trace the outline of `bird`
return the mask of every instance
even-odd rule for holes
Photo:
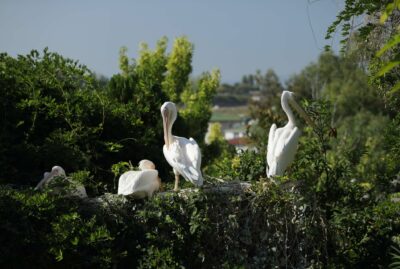
[[[199,188],[203,185],[203,178],[201,170],[201,151],[196,141],[192,138],[186,138],[172,135],[172,127],[177,117],[177,112],[176,105],[172,102],[165,102],[161,107],[161,114],[163,119],[164,139],[165,144],[163,147],[163,152],[166,159],[173,169],[175,177],[175,182],[174,191],[179,191],[179,176],[181,175],[188,181],[189,181]]]
[[[146,197],[151,198],[154,192],[159,190],[161,185],[161,180],[158,176],[158,172],[155,168],[155,166],[153,162],[149,160],[141,160],[139,163],[139,167],[140,171],[128,171],[122,174],[119,179],[118,190],[118,194],[129,196],[136,199],[141,199]]]
[[[84,186],[78,183],[74,182],[66,176],[65,170],[60,166],[53,166],[51,172],[45,172],[43,178],[37,185],[34,190],[42,190],[52,182],[54,178],[59,177],[65,178],[67,181],[73,185],[75,190],[74,190],[70,193],[74,196],[78,196],[82,198],[86,198],[88,197]]]
[[[294,98],[295,94],[289,91],[283,91],[281,97],[281,105],[288,118],[288,122],[284,127],[278,128],[275,123],[271,127],[269,133],[267,151],[267,164],[266,173],[269,179],[275,176],[282,176],[289,165],[293,162],[297,149],[298,142],[301,132],[297,126],[294,115],[289,105],[292,105],[305,120],[308,124],[313,125],[310,119],[303,109],[297,104]]]
[[[140,161],[138,166],[139,168],[139,170],[150,169],[155,169],[155,165],[152,161],[144,159]]]

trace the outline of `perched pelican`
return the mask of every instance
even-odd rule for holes
[[[177,117],[177,110],[175,104],[171,102],[165,102],[161,108],[161,112],[163,119],[164,137],[165,143],[163,150],[164,155],[168,163],[173,167],[173,171],[175,175],[175,185],[174,190],[177,192],[179,183],[179,175],[182,175],[187,180],[199,187],[203,185],[203,177],[200,169],[201,165],[201,154],[199,146],[193,138],[189,139],[172,135],[172,126]]]
[[[283,175],[285,170],[291,163],[294,159],[297,150],[298,140],[301,133],[296,124],[294,116],[289,104],[292,105],[307,122],[312,125],[311,120],[300,106],[294,101],[294,93],[289,91],[283,91],[281,97],[281,105],[288,118],[288,123],[283,127],[277,129],[276,124],[273,124],[270,129],[269,134],[267,152],[267,161],[268,165],[266,171],[268,178],[278,175]]]
[[[154,169],[155,171],[155,166],[153,162],[149,160],[144,159],[139,162],[139,169],[141,170],[150,169]]]
[[[45,172],[43,178],[38,184],[35,188],[35,190],[40,190],[47,186],[55,177],[61,177],[65,178],[68,182],[72,184],[76,190],[72,191],[72,195],[78,196],[82,198],[86,198],[88,197],[84,186],[78,183],[74,182],[66,177],[66,175],[65,171],[62,167],[58,166],[53,166],[51,172]]]
[[[126,172],[120,176],[119,180],[118,189],[118,194],[128,195],[134,198],[141,199],[147,197],[151,198],[155,191],[159,190],[161,184],[161,180],[158,176],[158,172],[155,168],[154,163],[148,160],[143,160],[139,162],[139,167],[140,171],[130,171]]]

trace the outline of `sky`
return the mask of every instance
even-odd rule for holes
[[[243,75],[256,73],[257,68],[263,72],[270,68],[274,69],[283,82],[317,58],[326,44],[331,45],[337,51],[339,35],[328,41],[324,39],[327,29],[343,6],[343,0],[182,0],[96,0],[35,0],[0,0],[0,52],[6,52],[11,55],[26,54],[33,49],[42,50],[46,47],[66,57],[74,59],[87,66],[94,72],[110,77],[119,72],[118,63],[118,54],[121,46],[127,46],[129,58],[137,58],[140,42],[146,42],[153,49],[156,41],[163,36],[168,37],[170,49],[174,38],[184,35],[194,44],[193,71],[194,76],[216,68],[221,70],[222,82],[231,83],[240,81]]]

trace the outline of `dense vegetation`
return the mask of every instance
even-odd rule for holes
[[[122,48],[120,57],[121,73],[112,77],[107,85],[102,87],[90,70],[76,62],[46,50],[41,54],[36,51],[16,59],[4,54],[0,54],[1,112],[1,123],[2,127],[0,145],[2,152],[0,162],[0,179],[2,183],[10,183],[32,185],[40,179],[44,171],[48,170],[55,164],[62,165],[67,171],[89,171],[96,184],[84,183],[114,191],[112,165],[122,161],[136,163],[143,158],[151,159],[157,164],[163,178],[167,179],[169,170],[161,152],[163,141],[163,133],[160,109],[163,102],[172,100],[181,106],[180,117],[175,130],[182,135],[194,137],[199,142],[203,141],[211,111],[211,99],[219,83],[219,73],[215,71],[211,73],[204,73],[195,83],[189,80],[193,45],[184,38],[176,39],[171,52],[166,54],[167,38],[161,38],[153,52],[144,44],[141,48],[139,58],[131,64]]]
[[[345,39],[343,52],[337,56],[328,50],[283,85],[272,69],[264,75],[246,76],[233,92],[245,96],[252,91],[258,91],[261,100],[251,102],[250,109],[256,123],[249,127],[249,134],[256,149],[238,154],[222,139],[219,128],[214,128],[207,145],[203,143],[213,99],[219,84],[219,73],[215,71],[190,80],[193,45],[185,38],[177,38],[167,54],[167,38],[160,39],[153,51],[143,44],[138,59],[129,61],[125,47],[120,50],[120,73],[107,80],[97,78],[90,70],[76,62],[46,50],[15,58],[0,53],[0,121],[2,127],[0,137],[0,268],[132,268],[385,268],[396,261],[396,249],[400,248],[400,109],[398,85],[400,74],[398,63],[399,1],[385,1],[347,0],[345,8],[329,30],[328,35],[341,27]],[[178,103],[179,114],[174,133],[195,138],[202,149],[206,186],[199,190],[187,190],[180,193],[163,193],[150,200],[138,201],[111,194],[116,192],[116,176],[143,157],[155,161],[164,183],[172,180],[171,170],[162,156],[163,135],[159,108],[166,99]],[[295,161],[284,176],[271,183],[265,177],[265,154],[268,131],[272,123],[285,124],[285,115],[281,112],[279,94],[284,89],[294,91],[315,123],[314,127],[301,125],[303,132]],[[56,164],[63,166],[72,179],[86,185],[90,199],[80,199],[48,190],[41,192],[32,190],[44,172]],[[221,191],[219,187],[232,185],[236,180],[251,183],[249,190]],[[359,29],[351,29],[351,18],[368,13],[367,23]],[[223,91],[228,97],[230,88],[225,85]]]

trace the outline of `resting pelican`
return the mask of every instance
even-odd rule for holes
[[[65,171],[62,167],[58,166],[53,166],[51,172],[45,172],[43,178],[38,184],[35,188],[35,190],[40,190],[44,188],[46,186],[56,177],[62,177],[64,178],[72,184],[76,190],[72,191],[72,195],[78,196],[82,198],[86,198],[88,197],[84,186],[78,183],[74,182],[66,177],[66,175]]]
[[[289,104],[290,103],[308,123],[312,125],[311,120],[300,106],[294,101],[294,93],[289,91],[283,91],[281,97],[281,105],[288,118],[288,123],[283,127],[277,129],[276,124],[273,124],[270,129],[268,141],[267,154],[267,161],[268,165],[266,171],[268,178],[278,175],[283,175],[285,170],[291,163],[294,159],[297,150],[298,140],[301,133],[296,124],[294,116]]]
[[[139,167],[140,171],[130,171],[126,172],[120,176],[119,180],[118,189],[118,194],[127,195],[134,198],[141,199],[147,197],[151,198],[155,191],[159,190],[161,184],[161,180],[158,176],[158,172],[155,168],[154,163],[148,160],[143,160],[139,162]]]
[[[201,154],[199,146],[193,138],[189,139],[172,135],[172,126],[177,117],[177,110],[175,104],[171,102],[165,102],[161,107],[161,112],[163,119],[164,136],[165,144],[163,148],[163,153],[168,163],[172,166],[175,177],[175,185],[174,190],[177,191],[179,187],[179,175],[182,175],[187,180],[199,187],[203,185],[203,177],[200,169],[201,165]]]

